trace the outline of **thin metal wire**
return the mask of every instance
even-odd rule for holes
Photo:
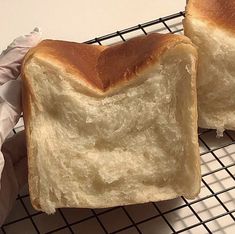
[[[207,154],[210,153],[217,151],[217,150],[225,148],[234,144],[235,142],[234,141],[232,142],[226,143],[221,146],[213,148],[214,149],[208,149],[207,147],[207,151],[204,152],[200,154],[202,156]],[[201,135],[200,134],[199,139],[201,140],[200,136],[203,136]]]
[[[135,228],[139,234],[141,234],[141,232],[139,228],[134,221],[131,216],[128,212],[124,206],[122,206],[122,208],[125,213],[128,217],[132,224]]]
[[[235,138],[232,136],[230,134],[227,130],[226,133],[229,137],[230,135],[231,140],[234,141],[235,141]]]
[[[164,17],[159,18],[145,23],[139,24],[135,26],[127,28],[123,30],[118,31],[119,33],[123,35],[131,32],[136,31],[140,29],[140,25],[143,28],[158,24],[164,22],[168,22],[166,21],[172,20],[176,18],[183,17],[184,15],[183,11],[178,13],[174,14]],[[97,42],[98,39],[100,42],[106,40],[111,39],[111,38],[119,36],[120,35],[116,32],[101,36],[94,39],[83,42],[85,43],[92,44]]]
[[[58,209],[59,212],[63,219],[66,224],[66,225],[72,234],[74,234],[74,233],[66,218],[61,210],[62,209]]]
[[[174,34],[184,31],[183,30],[183,29],[179,29],[171,32],[173,33]]]
[[[61,227],[54,229],[51,231],[44,233],[46,234],[50,234],[57,233],[59,231],[69,230],[71,232],[68,228],[69,227]],[[73,231],[73,233],[74,233],[74,232]]]
[[[203,222],[201,218],[193,208],[183,196],[182,198],[185,203],[193,213],[195,216],[204,227],[208,232],[208,233],[212,234],[212,233],[206,224],[204,223]]]
[[[229,212],[229,210],[221,200],[214,192],[211,187],[207,184],[205,180],[202,178],[202,181],[207,188],[214,196],[220,204],[226,211],[227,212]],[[231,214],[230,213],[231,218],[235,221],[235,219],[233,215]]]
[[[117,31],[117,35],[121,38],[122,41],[126,41],[122,35],[119,31]]]
[[[142,30],[145,35],[147,35],[147,33],[143,27],[139,24],[138,27]]]
[[[228,165],[214,170],[203,174],[202,177],[206,177],[207,176],[215,173],[221,171],[225,169],[231,168],[231,167],[235,166],[235,162],[233,163]]]
[[[108,234],[108,232],[105,227],[96,213],[92,208],[91,210],[92,212],[98,222],[102,228],[105,233]]]
[[[39,233],[40,233],[38,228],[31,215],[30,214],[30,213],[27,208],[22,199],[20,197],[19,199],[22,205],[28,216],[28,217],[30,220],[32,224],[35,229],[36,232]]]
[[[184,232],[188,230],[196,227],[202,225],[200,224],[205,224],[214,220],[216,220],[225,216],[231,214],[235,212],[235,208],[234,210],[227,212],[229,213],[224,213],[213,217],[204,221],[201,222],[203,223],[198,223],[185,228],[178,231],[176,232],[179,233]]]
[[[165,27],[166,29],[167,27],[167,29],[171,34],[172,32],[172,31],[165,21],[160,18],[161,21]]]
[[[155,208],[163,219],[168,226],[172,231],[174,234],[176,232],[173,227],[162,212],[161,211],[156,204],[156,203],[153,202],[152,204],[153,204]]]
[[[95,38],[95,40],[99,45],[103,45],[102,44],[98,38]]]
[[[234,141],[233,137],[226,131],[225,130],[225,135],[229,137],[228,138],[232,141]]]
[[[28,215],[18,219],[14,220],[10,222],[8,222],[2,225],[3,228],[12,224],[14,224],[18,222],[22,221],[31,217],[33,217],[41,214],[44,212],[39,212],[32,214],[29,216]]]
[[[227,172],[235,182],[235,178],[233,174],[227,169],[222,161],[218,158],[214,152],[215,150],[210,148],[208,144],[203,140],[201,136],[199,136],[199,138],[201,141],[206,147],[214,157],[220,164],[223,168],[224,167]],[[219,149],[224,148],[224,146],[220,146],[222,147],[216,148]],[[234,142],[233,143],[234,145]]]

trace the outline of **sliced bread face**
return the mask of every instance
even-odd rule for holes
[[[29,156],[29,184],[31,201],[35,208],[52,214],[59,207],[77,207],[100,208],[170,199],[182,195],[188,198],[194,198],[200,191],[200,174],[197,132],[196,83],[195,84],[197,54],[196,50],[189,40],[182,36],[152,34],[152,35],[136,38],[119,45],[108,47],[90,47],[84,50],[84,44],[55,41],[44,41],[31,51],[25,59],[23,71],[24,91],[23,95],[25,121]],[[70,54],[76,51],[76,56],[84,57],[87,61],[88,71],[82,64],[74,67],[74,61],[58,55],[58,47]],[[93,53],[97,53],[95,61],[90,62],[90,69],[96,69],[96,78],[89,70],[89,60]],[[138,55],[139,51],[146,55],[144,59]]]

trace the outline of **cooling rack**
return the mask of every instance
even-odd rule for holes
[[[195,200],[188,200],[183,197],[167,201],[128,206],[124,206],[107,209],[58,209],[55,214],[49,216],[41,212],[35,211],[30,204],[27,185],[18,196],[14,209],[4,224],[1,228],[0,233],[15,233],[19,234],[32,233],[59,233],[64,234],[68,233],[97,234],[105,233],[134,234],[141,233],[145,234],[170,233],[235,233],[235,156],[235,132],[230,131],[226,131],[223,138],[216,138],[216,133],[212,130],[205,130],[199,129],[198,135],[200,147],[202,175],[201,192]],[[151,32],[170,33],[181,34],[183,30],[182,23],[184,16],[184,12],[180,12],[175,14],[160,18],[119,31],[87,41],[85,43],[105,45],[113,44],[130,38],[139,35],[147,34]],[[24,129],[22,117],[12,133],[16,133]]]

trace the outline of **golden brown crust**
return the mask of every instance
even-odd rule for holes
[[[191,16],[197,18],[198,18],[203,21],[207,21],[210,24],[215,26],[216,27],[220,27],[223,29],[232,33],[235,33],[235,1],[233,0],[189,0],[186,9],[186,14],[189,18]]]
[[[37,58],[62,67],[67,72],[82,80],[86,85],[95,89],[102,93],[104,93],[118,84],[128,82],[128,81],[136,78],[139,72],[157,62],[163,52],[173,44],[180,42],[190,43],[189,39],[183,36],[179,36],[168,34],[160,34],[154,33],[147,36],[140,36],[123,43],[113,46],[105,46],[89,45],[82,43],[80,43],[52,40],[44,40],[36,47],[31,50],[27,55],[24,61],[24,66],[33,58]]]

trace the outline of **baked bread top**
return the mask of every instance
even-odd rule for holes
[[[52,64],[74,75],[79,79],[81,84],[84,88],[94,92],[99,95],[104,95],[129,84],[133,80],[137,79],[140,72],[146,69],[156,62],[168,48],[179,43],[191,44],[190,40],[183,36],[168,34],[164,35],[155,33],[145,36],[141,36],[113,46],[88,45],[88,44],[54,40],[44,40],[36,47],[28,53],[24,61],[24,66],[32,59],[30,58],[44,60],[48,63]]]

